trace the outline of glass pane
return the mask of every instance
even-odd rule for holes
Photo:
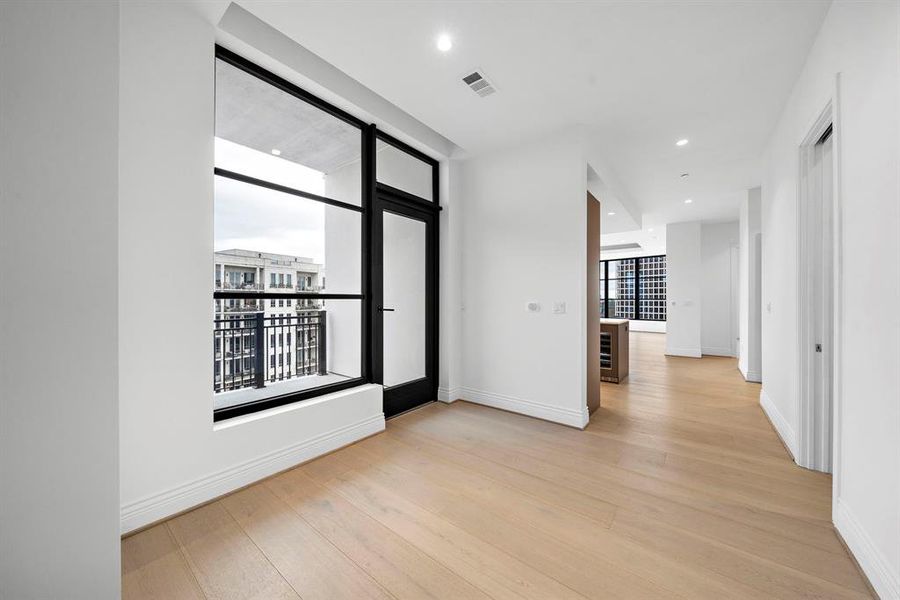
[[[361,293],[361,214],[351,210],[330,206],[320,202],[221,177],[215,177],[215,274],[216,290],[251,290],[282,293],[300,292]],[[287,299],[291,308],[296,304]]]
[[[216,126],[215,165],[220,168],[355,205],[361,205],[361,130],[356,127],[221,60],[216,60]]]
[[[611,279],[627,277],[633,277],[635,270],[635,259],[623,259],[621,260],[611,260],[609,263],[609,273],[608,277]]]
[[[217,300],[213,326],[214,366],[214,408],[219,409],[336,383],[361,376],[361,328],[362,306],[359,300],[306,300],[292,307],[271,306],[262,300]]]
[[[430,201],[433,201],[433,166],[401,150],[384,142],[379,141],[376,153],[376,175],[377,181]]]
[[[384,307],[394,310],[383,312],[383,367],[384,385],[391,386],[425,377],[426,279],[426,224],[420,221],[386,212],[383,216],[383,234],[384,244],[383,257]]]

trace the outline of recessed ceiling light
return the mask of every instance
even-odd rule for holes
[[[654,231],[653,228],[649,228],[648,231],[649,232],[653,233],[652,232]]]
[[[281,155],[281,151],[279,149],[275,149],[273,148],[270,153],[276,156],[280,156]]]
[[[685,204],[690,204],[694,201],[693,200],[689,198],[684,200]]]
[[[680,146],[679,147],[687,145],[689,142],[689,140],[687,139],[681,139],[676,142],[676,146]]]
[[[613,216],[617,213],[611,211],[611,212],[606,213],[609,215],[607,216]]]
[[[438,36],[436,43],[437,47],[441,52],[445,52],[449,51],[452,47],[452,40],[448,34],[442,34]]]

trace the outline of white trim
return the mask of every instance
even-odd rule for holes
[[[124,534],[191,508],[274,474],[327,453],[384,430],[385,422],[383,412],[355,423],[341,427],[304,441],[195,480],[174,488],[122,506],[120,530]]]
[[[717,347],[704,347],[701,349],[702,355],[726,357],[735,357],[735,353],[731,348]]]
[[[461,398],[467,401],[534,417],[582,429],[586,426],[589,420],[588,406],[583,406],[581,410],[568,409],[543,403],[490,392],[464,387],[461,390]]]
[[[760,395],[760,405],[785,445],[786,445],[795,461],[797,456],[797,439],[794,431],[788,422],[778,409],[765,390],[761,388]]]
[[[665,353],[668,356],[676,356],[694,358],[702,358],[702,350],[699,348],[685,348],[667,347]]]
[[[445,403],[452,403],[459,399],[461,394],[461,388],[457,387],[453,388],[438,387],[438,400]]]
[[[841,87],[841,73],[836,73],[833,101],[833,150],[834,162],[833,201],[833,286],[833,322],[832,341],[833,345],[832,400],[832,492],[833,506],[837,506],[841,491],[841,459],[843,358],[843,311],[842,292],[843,286],[842,187],[842,167],[841,150],[842,146]]]
[[[845,503],[838,499],[834,506],[833,513],[833,519],[834,525],[863,571],[877,594],[884,600],[900,598],[900,575],[892,569],[891,563],[885,555],[879,551],[876,545],[867,534],[851,510]]]

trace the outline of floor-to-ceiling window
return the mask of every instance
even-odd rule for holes
[[[393,393],[405,405],[433,399],[437,388],[437,216],[440,210],[437,160],[223,48],[216,47],[214,314],[212,327],[214,418],[220,420],[371,382],[385,384],[385,403]],[[417,245],[383,223],[394,224],[401,214],[426,233]],[[395,381],[396,368],[410,381]],[[402,250],[394,243],[402,238],[408,242]]]
[[[666,259],[665,255],[606,260],[600,262],[601,310],[602,317],[638,320],[666,321]]]
[[[215,191],[215,282],[212,342],[214,350],[213,383],[215,418],[220,419],[364,383],[364,211],[366,201],[362,165],[366,124],[297,89],[223,49],[216,52]]]

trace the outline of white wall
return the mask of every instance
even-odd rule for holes
[[[738,333],[738,312],[737,308],[738,282],[738,274],[732,259],[737,251],[740,239],[738,221],[723,223],[701,225],[701,349],[703,355],[736,356],[736,340]]]
[[[580,427],[587,423],[584,363],[585,343],[585,163],[580,140],[568,134],[516,148],[470,159],[462,164],[463,202],[461,253],[463,386],[460,394],[466,399]],[[554,301],[566,302],[566,314],[552,314]],[[525,305],[531,300],[543,305],[539,313],[529,313]]]
[[[194,7],[176,3],[130,2],[121,6],[119,268],[121,498],[123,531],[134,529],[383,428],[381,387],[366,386],[216,425],[212,421],[212,345],[210,341],[213,281],[213,46],[216,34],[212,20]],[[92,289],[92,300],[103,296]]]
[[[678,356],[701,357],[702,345],[701,333],[702,319],[701,224],[697,222],[672,223],[666,226],[667,262],[667,325],[666,354]]]
[[[761,188],[757,187],[747,191],[747,196],[741,201],[739,222],[740,232],[740,249],[739,286],[740,304],[739,327],[739,355],[738,368],[747,381],[762,382],[761,357],[761,242],[760,219]]]
[[[117,345],[117,167],[119,6],[111,2],[0,2],[0,271],[4,275],[0,292],[0,558],[0,597],[12,599],[113,599],[120,594],[118,518]]]
[[[439,338],[439,380],[438,399],[445,402],[451,402],[461,397],[462,375],[463,370],[461,341],[462,331],[462,295],[461,264],[462,260],[461,245],[462,198],[463,188],[460,179],[461,164],[456,160],[444,160],[440,166],[440,189],[442,209],[439,222],[440,264],[440,294],[439,311],[440,315]]]
[[[898,67],[899,3],[837,1],[832,5],[767,147],[762,202],[763,266],[762,348],[765,404],[786,437],[798,429],[797,270],[797,231],[798,147],[829,101],[837,102],[836,148],[839,176],[841,285],[838,298],[843,317],[837,332],[840,341],[836,379],[839,402],[836,408],[834,522],[882,598],[900,598],[900,339],[900,235],[900,137],[900,103]],[[835,78],[840,73],[839,93],[835,99]]]

